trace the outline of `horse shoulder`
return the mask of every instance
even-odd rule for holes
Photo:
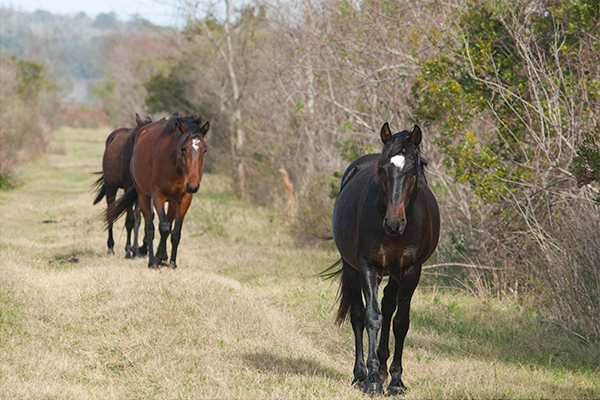
[[[368,171],[369,167],[374,168],[377,160],[378,154],[369,154],[358,158],[351,163],[346,169],[342,177],[340,185],[340,193],[347,185],[359,172],[364,171]]]

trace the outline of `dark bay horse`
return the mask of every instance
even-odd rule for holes
[[[340,304],[337,316],[338,323],[343,322],[349,314],[355,337],[354,383],[362,387],[365,393],[378,394],[383,393],[383,384],[387,376],[387,361],[389,357],[389,332],[394,312],[398,309],[393,321],[393,330],[396,341],[394,356],[389,370],[391,379],[388,389],[388,395],[404,394],[406,388],[401,380],[403,343],[409,327],[409,311],[411,298],[420,278],[422,264],[429,258],[436,248],[439,239],[440,219],[437,202],[429,188],[424,173],[425,164],[419,146],[422,136],[420,128],[416,125],[412,132],[404,131],[392,135],[387,122],[381,128],[381,136],[384,146],[381,154],[372,154],[361,157],[352,162],[343,175],[340,192],[335,203],[332,220],[333,237],[342,259],[324,273],[330,276],[341,274],[340,293]],[[389,275],[389,282],[384,291],[381,310],[378,304],[378,289],[384,275]],[[363,353],[363,332],[366,327],[368,338],[368,359],[365,367]],[[381,338],[377,349],[377,336],[381,327]],[[328,273],[340,264],[341,269]]]
[[[155,122],[144,126],[136,133],[130,167],[134,186],[107,210],[107,220],[110,224],[137,200],[145,222],[145,242],[148,248],[149,261],[147,265],[151,268],[156,268],[168,259],[166,247],[167,238],[170,233],[172,246],[170,264],[172,268],[176,268],[176,257],[184,217],[192,201],[192,195],[198,191],[203,173],[206,145],[204,138],[209,128],[208,121],[201,127],[201,119],[197,117],[178,117],[175,113],[170,119]],[[154,230],[152,204],[157,211],[159,222],[160,241],[155,257],[153,251]],[[174,219],[175,223],[171,232],[171,226]],[[168,202],[168,212],[164,205]]]
[[[102,163],[102,175],[93,185],[97,194],[93,204],[98,204],[105,195],[108,208],[115,200],[118,189],[123,189],[125,192],[133,186],[129,169],[129,165],[133,143],[131,139],[137,130],[143,126],[152,122],[149,116],[143,121],[137,113],[136,120],[137,126],[135,129],[121,128],[114,131],[107,137]],[[127,212],[125,225],[127,231],[126,258],[132,258],[138,256],[145,255],[146,251],[146,246],[138,247],[138,232],[140,221],[140,213],[138,209],[134,210],[133,207],[128,207]],[[114,254],[113,224],[109,223],[107,227],[108,233],[107,245],[110,253]],[[134,234],[133,247],[131,244],[131,238],[132,230]]]

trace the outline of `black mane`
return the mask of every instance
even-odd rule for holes
[[[184,117],[180,117],[176,114],[174,114],[169,119],[163,133],[168,134],[175,133],[176,135],[178,148],[182,147],[190,140],[196,137],[201,138],[201,126],[202,120],[200,116],[195,116],[195,115]]]
[[[375,175],[376,173],[376,180],[379,180],[380,170],[384,165],[389,163],[392,157],[401,154],[401,151],[406,148],[409,155],[414,154],[412,158],[417,160],[416,162],[412,162],[410,166],[404,170],[404,173],[416,173],[422,171],[425,166],[427,166],[428,162],[425,156],[418,145],[416,148],[410,143],[409,139],[411,132],[404,130],[393,135],[391,140],[384,147],[377,161]]]

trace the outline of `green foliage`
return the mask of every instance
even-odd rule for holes
[[[182,32],[184,36],[186,36],[190,40],[196,36],[205,34],[204,29],[201,23],[194,19],[192,20],[188,20],[186,25]],[[217,34],[221,32],[223,28],[219,21],[212,15],[210,14],[205,17],[204,21],[209,31],[215,34]]]
[[[600,124],[597,124],[594,130],[583,135],[584,138],[577,148],[577,155],[574,160],[572,170],[577,179],[580,186],[588,184],[592,182],[600,183]],[[600,202],[600,191],[595,201]]]
[[[43,153],[50,138],[51,131],[56,125],[56,114],[58,107],[57,88],[50,79],[45,66],[35,60],[25,60],[12,57],[1,59],[0,72],[2,79],[0,90],[0,119],[3,123],[0,127],[0,189],[13,188],[18,179],[16,168],[19,164]]]
[[[117,103],[112,99],[116,96],[116,92],[117,82],[115,76],[109,75],[106,80],[95,85],[92,90],[92,97],[98,99],[103,106],[106,116],[109,121],[113,121],[118,118],[119,113],[117,107],[118,107]]]
[[[594,120],[595,107],[600,103],[599,78],[595,72],[600,54],[598,2],[584,3],[566,0],[547,0],[536,3],[535,10],[528,1],[510,0],[491,2],[473,0],[456,8],[454,26],[446,32],[431,30],[430,37],[441,51],[420,60],[421,69],[412,88],[413,109],[416,122],[440,128],[436,143],[443,155],[447,172],[458,182],[464,182],[477,198],[469,201],[468,229],[484,232],[469,239],[466,253],[456,255],[458,259],[481,259],[481,263],[515,268],[523,289],[538,293],[549,312],[597,337],[600,327],[598,323],[599,270],[592,251],[598,244],[597,239],[586,245],[588,258],[578,256],[583,243],[572,239],[588,235],[597,219],[597,210],[580,204],[567,194],[572,188],[570,170],[583,182],[598,180],[598,131],[585,135],[575,155],[576,140]],[[581,212],[591,214],[589,220],[580,220]]]
[[[193,112],[192,107],[187,98],[187,91],[186,93],[187,84],[173,72],[166,76],[161,73],[153,75],[143,84],[147,92],[145,103],[149,113],[155,113],[164,112],[171,113],[176,111],[184,113]]]
[[[338,150],[340,156],[346,161],[351,162],[356,159],[364,155],[377,152],[373,148],[369,140],[363,136],[361,136],[357,139],[353,139],[341,140],[335,143]]]
[[[549,85],[533,89],[527,64],[507,22],[507,8],[512,7],[510,15],[519,15],[519,9],[528,6],[523,1],[492,3],[469,1],[459,12],[456,27],[458,36],[453,45],[447,47],[434,57],[422,60],[421,70],[412,89],[415,118],[426,124],[438,123],[441,127],[437,144],[445,156],[444,161],[449,173],[458,181],[468,182],[483,201],[498,201],[498,196],[511,192],[517,186],[535,179],[530,163],[537,162],[533,156],[537,150],[530,137],[530,129],[546,129],[550,140],[557,134],[556,130],[567,127],[567,120],[556,127],[545,123],[557,112],[548,104],[534,96],[535,89],[552,91],[557,82],[534,82]],[[529,34],[538,40],[540,56],[552,54],[555,36],[564,35],[565,44],[571,52],[576,48],[577,36],[573,32],[585,33],[598,16],[587,6],[561,1],[542,3],[540,12],[531,14],[530,21],[522,21],[531,27]],[[543,65],[551,75],[559,70],[566,76],[565,83],[575,83],[568,77],[577,71],[559,69],[570,61],[567,57],[553,64],[549,61]],[[474,131],[473,126],[490,111],[499,120],[490,131]],[[527,121],[522,117],[532,112],[528,104],[534,104],[545,113],[537,120]],[[559,89],[570,94],[575,88],[565,86]],[[590,77],[590,86],[594,88],[596,77]]]

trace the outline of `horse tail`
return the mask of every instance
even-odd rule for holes
[[[117,219],[124,214],[129,207],[133,206],[138,198],[138,195],[135,186],[133,186],[122,196],[116,201],[112,203],[107,207],[106,214],[106,221],[108,225],[113,222]]]
[[[325,279],[333,279],[340,275],[341,275],[340,284],[337,299],[339,302],[339,307],[336,318],[336,322],[339,326],[347,319],[352,304],[348,288],[349,280],[355,278],[350,276],[348,268],[352,268],[345,265],[343,259],[341,258],[318,275]],[[341,263],[342,267],[339,267]]]
[[[95,200],[93,201],[93,205],[95,205],[101,201],[102,199],[106,194],[106,186],[103,175],[102,175],[96,182],[92,184],[92,190],[97,193]],[[98,172],[98,174],[103,174],[100,172]]]

